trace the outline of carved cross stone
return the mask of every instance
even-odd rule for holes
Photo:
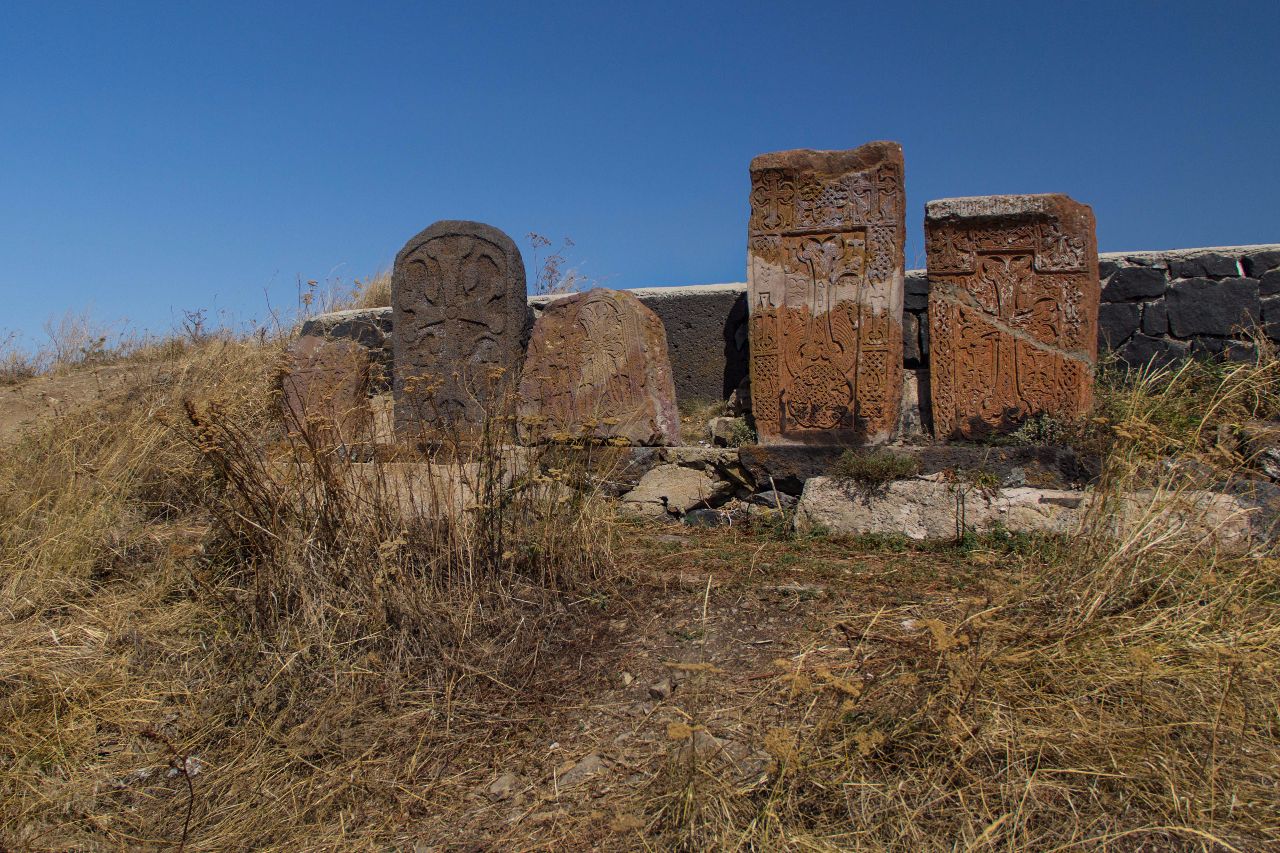
[[[904,213],[902,148],[894,142],[874,142],[850,151],[793,150],[757,156],[750,165],[752,185],[748,251],[752,412],[761,444],[870,444],[891,438],[901,403]]]
[[[925,229],[929,287],[930,380],[935,434],[940,438],[971,438],[1011,431],[1030,418],[1044,413],[1067,420],[1087,412],[1091,404],[1100,290],[1094,216],[1090,207],[1059,194],[944,199],[927,203]]]
[[[441,220],[411,239],[396,257],[392,279],[395,419],[398,433],[411,438],[438,429],[461,428],[480,424],[488,411],[498,405],[502,390],[515,381],[523,356],[521,340],[527,313],[524,265],[518,248],[506,234],[483,223]]]
[[[519,388],[519,426],[521,438],[526,442],[586,438],[638,445],[670,445],[679,443],[679,422],[665,330],[658,316],[630,292],[595,289],[550,302],[535,324]]]

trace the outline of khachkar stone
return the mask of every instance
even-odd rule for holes
[[[679,443],[679,420],[665,330],[660,318],[631,293],[598,288],[549,303],[534,326],[519,388],[520,435],[528,443],[586,438],[638,445],[670,445]]]
[[[411,239],[397,255],[392,276],[394,380],[393,387],[397,431],[412,438],[421,432],[482,423],[486,412],[498,406],[501,394],[517,376],[523,356],[522,339],[527,309],[524,264],[514,242],[500,230],[481,223],[462,221],[439,221]]]
[[[889,439],[896,425],[901,398],[904,212],[903,159],[900,145],[890,142],[874,142],[850,151],[795,150],[757,156],[751,163],[751,210],[748,259],[752,412],[761,444],[877,443]]]
[[[305,441],[318,446],[332,446],[366,441],[370,438],[371,410],[369,394],[373,366],[369,351],[354,341],[304,334],[289,346],[281,376],[282,406],[287,429],[304,437]]]
[[[1010,430],[1039,413],[1067,419],[1087,412],[1092,400],[1100,289],[1094,215],[1090,207],[1059,194],[944,199],[927,203],[925,228],[928,274],[932,411],[935,434],[941,438],[971,438]]]

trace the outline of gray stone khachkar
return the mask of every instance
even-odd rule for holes
[[[487,409],[517,375],[523,358],[522,340],[527,309],[524,264],[514,242],[500,230],[481,223],[462,221],[439,221],[409,240],[396,257],[392,277],[395,422],[401,436],[436,427],[475,425],[482,421]]]
[[[303,334],[290,345],[281,374],[282,407],[286,426],[291,432],[304,430],[307,441],[318,446],[332,446],[366,441],[370,438],[371,410],[368,393],[372,379],[373,367],[369,351],[355,341]]]
[[[519,432],[523,441],[564,440],[586,437],[636,445],[668,445],[680,443],[674,384],[663,322],[631,292],[595,289],[550,302],[535,323],[519,387]]]
[[[927,202],[925,228],[929,285],[930,375],[934,432],[938,438],[974,438],[1015,429],[1027,419],[1043,413],[1068,419],[1088,412],[1092,399],[1100,290],[1094,216],[1090,207],[1058,194],[943,199]]]
[[[874,142],[850,151],[793,150],[757,156],[751,163],[751,209],[748,250],[750,367],[752,410],[761,444],[878,443],[890,439],[898,419],[902,390],[904,197],[902,148],[895,142]]]

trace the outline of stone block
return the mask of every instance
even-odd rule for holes
[[[366,442],[371,438],[372,414],[369,399],[371,363],[370,351],[354,341],[305,334],[290,344],[280,377],[284,420],[288,431],[304,433],[308,441],[320,448]]]
[[[637,293],[643,303],[659,317],[666,332],[669,356],[678,400],[711,402],[726,399],[748,375],[747,317],[746,286],[739,284],[698,287],[647,288]]]
[[[894,447],[886,451],[915,458],[920,476],[958,470],[981,471],[994,477],[1001,483],[1061,488],[1088,481],[1095,475],[1093,464],[1081,460],[1070,448],[1039,445],[1002,447],[985,445],[948,444],[944,445]],[[759,489],[776,489],[794,495],[800,495],[807,480],[831,474],[841,456],[848,448],[743,446],[739,450],[739,460]]]
[[[1133,303],[1104,303],[1099,306],[1098,327],[1098,343],[1100,348],[1117,349],[1138,329],[1140,318],[1140,310],[1138,305]]]
[[[717,447],[732,447],[737,446],[743,442],[744,437],[750,436],[749,426],[743,417],[718,416],[710,419],[707,424],[707,431],[711,439],[712,444]]]
[[[1144,303],[1142,307],[1141,331],[1147,335],[1161,336],[1169,334],[1169,324],[1166,304],[1162,300]]]
[[[912,540],[952,540],[965,531],[983,532],[995,528],[1018,532],[1072,535],[1085,528],[1094,494],[1088,491],[1019,487],[990,491],[974,489],[959,492],[952,483],[930,478],[897,481],[871,494],[844,480],[822,476],[808,482],[796,510],[796,526],[802,530],[818,528],[843,536],[874,534],[903,535]],[[1270,545],[1271,531],[1261,528],[1255,499],[1207,490],[1140,490],[1112,498],[1107,521],[1111,533],[1122,539],[1139,533],[1147,541],[1176,543],[1185,549],[1201,548],[1237,556]]]
[[[897,432],[901,438],[929,436],[932,430],[932,420],[930,408],[929,383],[929,370],[923,369],[904,369],[901,414]]]
[[[1263,274],[1259,281],[1259,290],[1260,296],[1265,297],[1280,295],[1280,269],[1276,269]]]
[[[1171,329],[1177,337],[1201,335],[1228,336],[1241,329],[1253,327],[1260,313],[1259,284],[1257,279],[1239,278],[1216,281],[1206,278],[1190,278],[1173,281],[1167,293],[1166,300]]]
[[[874,142],[850,151],[795,150],[757,156],[752,162],[748,254],[751,377],[753,414],[760,441],[767,444],[879,443],[890,438],[897,422],[901,395],[905,212],[902,150],[895,142]]]
[[[797,498],[786,493],[774,490],[766,490],[752,495],[748,499],[748,503],[759,506],[781,510],[788,510],[795,506]]]
[[[1199,252],[1183,257],[1173,257],[1168,262],[1171,278],[1226,277],[1240,276],[1240,269],[1236,258],[1213,252]]]
[[[1104,283],[1121,268],[1118,262],[1111,260],[1099,260],[1099,272],[1100,280]]]
[[[1271,296],[1261,300],[1261,319],[1264,331],[1267,337],[1273,340],[1280,340],[1280,296]]]
[[[896,481],[871,494],[840,478],[822,477],[808,481],[797,507],[797,527],[803,530],[819,528],[836,535],[851,536],[872,534],[899,535],[918,541],[957,539],[964,531],[984,532],[998,526],[1008,531],[1071,534],[1080,528],[1086,506],[1085,492],[1019,487],[991,492],[974,488],[958,493],[954,484],[926,479]]]
[[[904,274],[904,310],[911,312],[921,312],[927,308],[929,287],[926,270],[912,270]]]
[[[1124,268],[1118,271],[1109,279],[1101,297],[1103,303],[1139,301],[1163,295],[1168,284],[1164,271],[1155,268],[1137,266]]]
[[[1246,276],[1260,278],[1268,271],[1280,269],[1280,249],[1273,249],[1245,254],[1241,259],[1241,264]]]
[[[919,367],[922,359],[920,347],[920,327],[919,318],[914,313],[904,313],[902,329],[904,365],[908,367]]]
[[[1167,260],[1163,258],[1157,253],[1140,253],[1123,257],[1126,264],[1164,269],[1168,268]]]
[[[635,489],[622,496],[623,509],[638,515],[658,518],[671,514],[681,514],[698,507],[714,507],[725,501],[732,494],[733,486],[729,482],[717,479],[708,472],[678,465],[669,464],[655,467],[643,475]]]
[[[1252,361],[1256,356],[1256,348],[1253,343],[1234,339],[1209,336],[1197,336],[1191,342],[1190,354],[1194,357],[1204,359],[1219,359],[1238,362]]]
[[[1140,332],[1133,335],[1120,351],[1120,359],[1131,368],[1140,368],[1150,364],[1158,368],[1168,366],[1187,357],[1190,343],[1165,337],[1154,337]]]
[[[308,319],[302,324],[299,337],[313,336],[354,341],[369,351],[372,368],[370,378],[372,393],[389,392],[392,373],[391,314],[389,308],[376,308],[332,312]]]
[[[1092,400],[1093,373],[1099,336],[1099,278],[1093,210],[1062,194],[946,199],[927,203],[925,229],[929,280],[930,374],[935,435],[940,438],[970,438],[1015,430],[1025,419],[1044,413],[1068,420],[1089,410]],[[1138,326],[1137,306],[1130,306],[1127,316],[1121,306],[1109,317]]]
[[[518,389],[518,428],[521,439],[527,443],[588,437],[597,440],[621,441],[635,445],[669,445],[679,443],[679,420],[665,331],[658,316],[629,292],[597,288],[548,303],[534,326]]]
[[[463,221],[439,221],[409,240],[395,258],[392,280],[395,374],[393,386],[397,431],[414,438],[426,430],[468,430],[479,425],[497,404],[518,375],[523,357],[523,340],[528,314],[524,265],[518,248],[506,234],[486,224]]]

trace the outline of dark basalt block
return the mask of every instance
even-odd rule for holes
[[[894,447],[881,451],[913,457],[918,465],[918,476],[951,471],[979,471],[990,474],[1006,486],[1026,485],[1044,488],[1069,488],[1088,482],[1097,475],[1096,462],[1081,459],[1070,448],[1051,446],[1002,447],[998,446],[955,444],[918,447]],[[739,447],[739,461],[753,479],[757,489],[776,489],[788,494],[800,495],[805,481],[814,477],[831,475],[839,459],[848,448],[768,446]]]
[[[1149,267],[1127,267],[1118,271],[1109,279],[1101,297],[1103,302],[1121,302],[1134,301],[1161,296],[1165,291],[1167,284],[1166,276],[1162,270]]]
[[[1199,335],[1229,336],[1243,329],[1247,330],[1255,325],[1260,314],[1259,280],[1250,278],[1236,278],[1219,281],[1201,277],[1176,280],[1170,287],[1166,299],[1172,332],[1179,337]]]

